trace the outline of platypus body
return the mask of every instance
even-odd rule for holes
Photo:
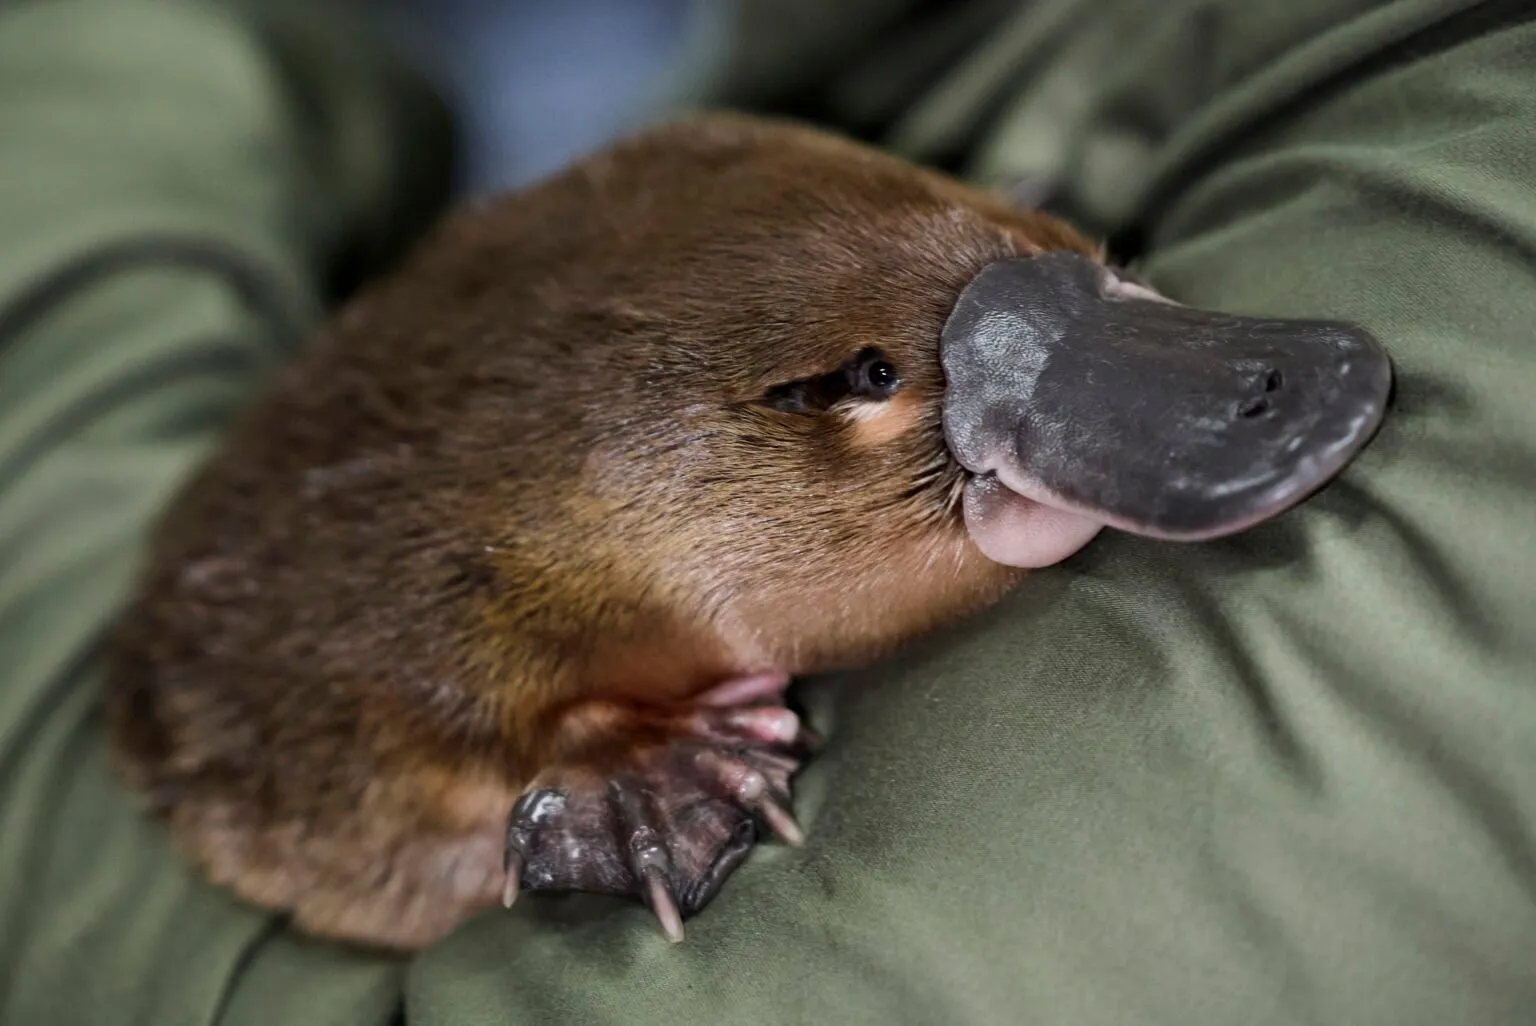
[[[396,271],[349,302],[254,405],[166,513],[114,645],[106,699],[123,774],[211,879],[317,935],[401,949],[420,948],[519,889],[599,891],[646,900],[674,939],[767,829],[796,844],[789,780],[817,740],[781,702],[789,679],[861,663],[996,600],[1028,570],[1067,557],[1105,526],[1173,539],[1214,537],[1281,512],[1331,477],[1374,431],[1386,396],[1387,364],[1368,335],[1338,324],[1249,320],[1186,310],[1131,282],[1068,224],[806,126],[713,114],[636,134],[529,189],[455,212]]]

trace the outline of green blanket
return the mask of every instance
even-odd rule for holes
[[[664,1023],[1443,1024],[1532,1022],[1536,1009],[1536,11],[1523,2],[1252,0],[1034,0],[966,37],[963,56],[937,45],[932,5],[810,0],[744,1],[716,23],[702,72],[731,71],[697,96],[766,103],[812,95],[900,153],[957,167],[978,181],[1053,180],[1059,206],[1142,260],[1150,281],[1180,300],[1237,311],[1357,319],[1386,342],[1400,373],[1396,407],[1377,441],[1337,483],[1301,509],[1229,541],[1182,547],[1107,535],[985,616],[865,674],[801,688],[830,746],[799,783],[796,808],[811,835],[805,850],[762,847],[674,948],[637,907],[592,897],[531,901],[477,920],[418,959],[398,962],[311,944],[190,877],[109,776],[94,710],[94,645],[126,586],[148,518],[339,285],[388,259],[439,199],[446,134],[432,99],[337,9],[138,0],[31,0],[0,15],[0,754],[0,1023],[366,1024]],[[892,68],[921,85],[890,106]],[[776,6],[789,32],[755,31]]]

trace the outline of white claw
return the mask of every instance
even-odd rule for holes
[[[650,867],[645,873],[648,901],[664,932],[671,942],[678,943],[684,939],[684,932],[680,913],[667,885],[664,875],[660,869]]]
[[[804,831],[791,814],[772,798],[765,796],[756,806],[774,833],[786,844],[792,847],[801,847],[805,841]]]

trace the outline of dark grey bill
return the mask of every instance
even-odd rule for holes
[[[944,420],[948,443],[959,462],[986,482],[966,511],[973,526],[1002,517],[996,496],[1005,492],[1056,511],[1081,531],[1091,523],[1158,538],[1196,540],[1223,536],[1277,515],[1328,482],[1369,441],[1384,417],[1392,376],[1388,355],[1370,334],[1340,322],[1253,318],[1193,309],[1165,301],[1080,254],[1051,253],[990,264],[964,289],[943,331],[941,355],[947,379]],[[1055,530],[1042,522],[1032,530]]]

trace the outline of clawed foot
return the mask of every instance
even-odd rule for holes
[[[662,720],[637,716],[632,730],[575,763],[555,765],[537,777],[512,810],[507,833],[504,903],[510,906],[520,890],[578,890],[634,897],[649,904],[670,940],[682,940],[682,920],[702,909],[749,852],[763,825],[786,844],[800,845],[804,834],[789,810],[789,779],[818,742],[791,711],[779,705],[727,705],[756,697],[743,682],[733,682],[703,696],[698,705]]]

